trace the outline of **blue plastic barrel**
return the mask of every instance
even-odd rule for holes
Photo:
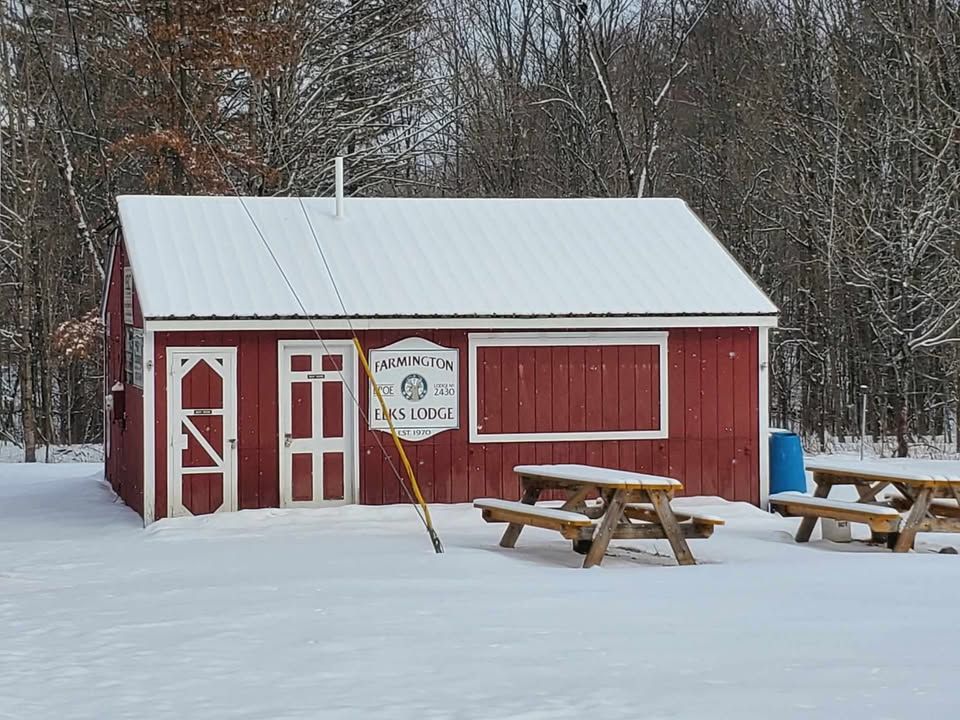
[[[790,491],[806,492],[807,486],[804,468],[803,452],[799,436],[791,432],[780,431],[771,433],[769,441],[770,445],[769,473],[771,494],[776,493]]]

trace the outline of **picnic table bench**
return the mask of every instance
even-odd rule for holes
[[[812,518],[814,523],[821,518],[828,518],[868,524],[874,533],[893,533],[899,530],[901,519],[900,513],[897,509],[877,504],[851,502],[815,497],[792,491],[770,495],[769,502],[780,509],[781,514],[794,517]]]
[[[585,554],[583,568],[600,564],[611,539],[667,539],[680,565],[697,564],[685,539],[709,537],[716,526],[724,524],[722,519],[710,516],[674,512],[669,501],[682,484],[671,478],[582,465],[521,465],[514,468],[520,479],[523,494],[520,502],[495,499],[477,499],[473,505],[481,510],[484,521],[509,523],[500,541],[502,547],[513,548],[526,525],[557,531],[572,542],[575,551]],[[546,490],[561,490],[567,498],[558,509],[535,504]],[[587,502],[592,495],[599,495],[599,502]]]
[[[918,532],[960,532],[960,462],[910,459],[872,459],[862,460],[840,457],[807,459],[805,469],[812,471],[816,489],[812,497],[797,493],[780,493],[770,496],[770,503],[786,515],[803,517],[796,536],[796,542],[808,542],[818,519],[823,517],[864,523],[870,525],[874,540],[885,541],[896,552],[908,552],[913,546]],[[857,502],[841,501],[827,498],[832,489],[842,485],[853,485],[859,497]],[[896,496],[880,498],[880,493],[891,486],[897,490]]]

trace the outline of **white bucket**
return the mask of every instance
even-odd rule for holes
[[[828,518],[821,518],[821,526],[822,536],[824,540],[840,543],[850,542],[852,538],[850,525],[848,521]]]

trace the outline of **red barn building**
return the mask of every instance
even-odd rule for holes
[[[766,488],[767,340],[778,311],[683,201],[671,199],[504,200],[500,199],[347,199],[340,217],[333,199],[121,196],[120,229],[113,249],[104,303],[107,350],[106,475],[120,496],[148,522],[164,517],[252,508],[394,503],[406,500],[395,471],[398,460],[352,343],[355,334],[371,362],[428,502],[465,502],[479,496],[518,496],[513,466],[520,463],[581,463],[670,475],[683,481],[686,492],[761,503]]]

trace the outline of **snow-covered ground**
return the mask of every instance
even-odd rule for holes
[[[960,448],[955,437],[937,436],[913,436],[908,443],[910,457],[929,459],[960,459]],[[822,443],[815,433],[801,433],[802,445],[808,454],[849,455],[859,456],[861,443],[858,437],[847,436],[843,438],[828,435]],[[895,437],[885,436],[881,439],[868,438],[864,448],[866,456],[886,458],[895,457],[897,445]],[[774,432],[790,431],[789,429],[769,428]]]
[[[61,463],[68,462],[102,462],[104,457],[104,449],[102,444],[96,443],[74,445],[61,445],[41,446],[36,448],[36,461],[41,462]],[[0,463],[19,463],[24,461],[24,451],[22,447],[8,442],[0,442]]]
[[[852,718],[953,718],[958,706],[960,557],[932,552],[944,544],[960,545],[960,537],[925,537],[918,553],[899,555],[861,545],[793,544],[795,523],[749,507],[705,499],[682,501],[729,520],[712,539],[691,543],[701,566],[674,567],[666,542],[618,543],[602,567],[583,572],[568,544],[549,532],[526,529],[515,551],[496,547],[501,527],[486,525],[468,505],[433,508],[447,553],[435,556],[410,507],[352,507],[313,511],[258,511],[157,523],[145,532],[134,513],[115,500],[93,464],[24,465],[0,465],[0,718],[239,718],[276,720],[290,718],[645,718]]]

